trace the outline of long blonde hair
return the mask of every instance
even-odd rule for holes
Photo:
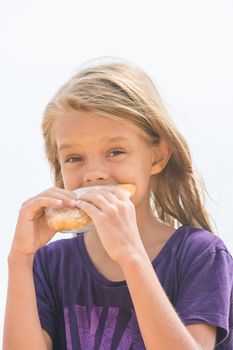
[[[45,109],[42,124],[42,128],[45,144],[45,149],[54,179],[57,187],[64,188],[56,145],[53,133],[53,125],[55,118],[67,111],[76,110],[96,111],[102,115],[122,119],[137,126],[142,130],[146,140],[153,143],[159,143],[161,138],[167,143],[172,153],[167,165],[160,173],[151,177],[151,193],[154,204],[155,212],[161,220],[175,227],[182,225],[187,225],[204,228],[212,232],[210,219],[204,206],[206,190],[203,182],[195,170],[193,165],[189,148],[184,138],[169,117],[158,92],[152,81],[145,72],[131,64],[119,62],[96,65],[84,68],[60,88]]]

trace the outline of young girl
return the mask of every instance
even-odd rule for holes
[[[201,198],[201,191],[194,173],[191,157],[187,144],[168,116],[157,91],[149,77],[133,65],[117,62],[86,68],[70,79],[57,93],[46,108],[42,125],[46,151],[54,176],[55,187],[48,189],[23,203],[21,208],[9,257],[9,281],[4,334],[4,350],[43,350],[47,349],[66,350],[116,350],[190,350],[233,349],[232,326],[232,296],[233,260],[222,240],[213,234],[209,219]],[[56,232],[47,226],[45,207],[64,206],[81,208],[94,222],[94,229],[69,239],[63,239],[47,244]],[[96,185],[106,185],[103,189],[93,190],[77,198],[74,189]],[[136,191],[131,200],[125,191],[114,185],[127,183],[136,185]]]

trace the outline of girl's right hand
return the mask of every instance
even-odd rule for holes
[[[53,237],[56,232],[49,228],[44,210],[46,207],[59,206],[66,206],[75,207],[76,194],[74,192],[55,187],[53,187],[29,199],[23,203],[20,209],[10,255],[15,254],[25,256],[33,256],[39,248],[43,246]]]

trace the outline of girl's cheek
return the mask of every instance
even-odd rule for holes
[[[73,190],[79,187],[77,183],[77,179],[75,179],[75,177],[70,175],[70,174],[65,173],[67,172],[62,172],[62,176],[65,189],[68,190]]]

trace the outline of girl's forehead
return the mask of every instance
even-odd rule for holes
[[[136,126],[131,123],[120,118],[108,116],[103,116],[94,112],[75,111],[67,113],[57,118],[54,123],[54,133],[55,139],[58,144],[68,139],[85,138],[87,139],[92,138],[102,138],[104,139],[108,137],[114,138],[118,137],[131,138],[138,136],[142,136],[142,131]]]

